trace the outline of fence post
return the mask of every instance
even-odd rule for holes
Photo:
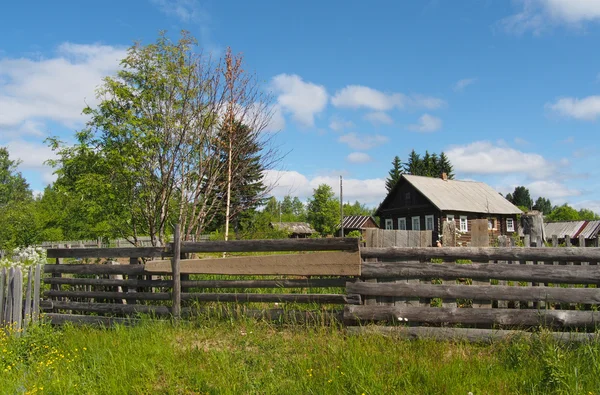
[[[174,231],[173,253],[172,262],[172,276],[173,280],[172,299],[172,312],[173,316],[177,319],[181,317],[181,289],[180,266],[181,241],[180,232],[180,224],[176,224]]]
[[[25,302],[24,316],[23,323],[23,330],[25,331],[28,325],[31,318],[31,311],[32,289],[33,266],[29,266],[28,271],[28,275]]]
[[[34,288],[33,295],[33,305],[32,318],[33,322],[37,322],[39,318],[40,293],[41,287],[41,271],[42,265],[38,263],[35,268]]]
[[[6,272],[6,268],[2,268],[1,270],[0,268],[0,328],[2,328],[4,324],[4,310],[5,296],[4,298],[5,292]]]

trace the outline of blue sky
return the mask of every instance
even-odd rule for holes
[[[557,203],[566,202],[600,212],[600,181],[596,172],[600,113],[600,0],[430,1],[329,1],[325,2],[150,0],[88,2],[68,1],[4,2],[0,22],[0,144],[8,145],[12,156],[22,159],[21,170],[36,191],[53,181],[52,170],[42,163],[53,155],[43,142],[47,136],[57,135],[68,141],[85,120],[81,112],[85,102],[94,104],[94,90],[103,76],[114,73],[127,47],[137,40],[147,44],[155,40],[159,30],[167,30],[175,39],[182,28],[195,35],[205,50],[220,55],[228,45],[245,56],[246,68],[256,72],[266,91],[272,92],[276,111],[271,127],[280,131],[275,138],[286,156],[279,171],[270,172],[267,178],[276,183],[274,193],[279,196],[289,193],[306,198],[319,183],[336,184],[340,174],[345,178],[345,197],[375,206],[385,197],[384,181],[395,154],[404,160],[412,148],[421,153],[445,151],[450,156],[459,179],[481,180],[506,194],[518,185],[528,185],[534,198],[541,195]]]

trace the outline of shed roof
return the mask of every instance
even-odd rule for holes
[[[591,239],[597,237],[600,230],[600,221],[565,221],[563,222],[554,222],[545,224],[545,232],[547,236],[551,236],[555,235],[562,239],[567,235],[572,239],[578,238],[581,234],[587,239]]]
[[[286,231],[295,234],[312,234],[317,233],[308,223],[304,222],[272,222],[271,225],[274,229]]]
[[[451,180],[445,180],[438,178],[409,175],[402,175],[401,180],[397,184],[393,191],[390,192],[380,207],[380,209],[386,205],[396,189],[403,179],[410,184],[422,194],[434,205],[441,211],[456,211],[480,213],[501,214],[522,214],[521,210],[506,199],[498,192],[488,185],[482,182]]]
[[[584,229],[580,232],[580,235],[582,235],[587,239],[592,239],[597,237],[600,232],[600,221],[596,220],[594,221],[589,221],[586,225]]]
[[[369,216],[353,215],[355,216],[344,216],[343,225],[344,229],[362,229],[365,224],[373,217]]]

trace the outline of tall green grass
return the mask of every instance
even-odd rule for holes
[[[45,325],[33,328],[21,337],[0,335],[0,394],[38,393],[61,394],[361,394],[526,394],[600,394],[600,344],[560,344],[549,338],[515,339],[486,345],[457,342],[407,341],[375,334],[348,336],[343,329],[335,326],[305,325],[286,326],[248,319],[199,319],[193,322],[145,321],[133,327],[118,326],[111,329],[67,326],[56,329]]]

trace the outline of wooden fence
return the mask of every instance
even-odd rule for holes
[[[41,265],[35,265],[24,269],[17,267],[0,269],[0,329],[10,329],[10,332],[18,334],[26,330],[30,322],[34,322],[38,320],[39,314]]]
[[[349,279],[360,275],[360,260],[357,238],[220,241],[210,242],[179,242],[176,232],[176,242],[164,248],[157,247],[110,249],[48,249],[48,258],[56,259],[56,264],[46,264],[44,271],[51,276],[43,279],[52,288],[43,294],[48,299],[42,305],[51,321],[58,323],[69,321],[92,323],[122,321],[120,317],[137,313],[178,316],[194,313],[198,307],[193,305],[220,302],[259,303],[263,315],[279,318],[281,310],[264,309],[282,303],[331,305],[341,307],[347,302],[344,286]],[[128,257],[131,264],[120,265],[96,263],[92,264],[68,263],[63,260],[70,258],[94,259]],[[220,257],[206,257],[202,259],[184,258],[191,254],[293,252],[301,253]],[[337,289],[336,293],[322,293],[328,288]]]

